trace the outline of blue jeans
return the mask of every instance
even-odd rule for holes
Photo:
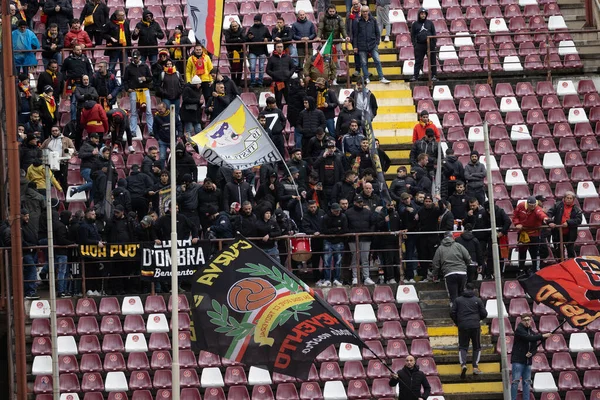
[[[70,111],[71,121],[76,121],[77,119],[77,103],[75,95],[74,94],[71,96]]]
[[[160,99],[167,105],[167,109],[170,109],[170,106],[173,105],[175,106],[175,113],[177,120],[179,117],[181,101],[179,98],[177,99],[172,100],[164,98]]]
[[[59,255],[55,257],[55,269],[57,272],[57,277],[58,281],[57,288],[57,293],[60,294],[68,292],[68,283],[69,283],[66,279],[69,273],[69,265],[67,264],[68,258],[66,255]]]
[[[517,396],[518,386],[521,378],[523,382],[522,386],[523,390],[522,394],[524,399],[528,399],[530,398],[531,374],[531,365],[522,364],[512,362],[512,374],[511,397],[512,400],[516,400]]]
[[[116,51],[116,50],[110,54],[109,57],[109,68],[111,72],[116,74],[116,63],[119,62],[121,63],[121,76],[123,75],[125,67],[123,60],[123,51],[121,50]]]
[[[158,58],[158,54],[153,54],[155,55],[151,55],[145,56],[147,55],[141,55],[140,59],[142,63],[146,63],[146,60],[149,59],[150,61],[150,66],[151,66],[157,62]]]
[[[93,181],[91,177],[91,168],[85,168],[80,170],[80,173],[86,182],[86,183],[75,188],[75,190],[77,193],[85,191],[90,190],[90,199],[93,199]]]
[[[162,140],[158,139],[159,151],[160,159],[163,163],[166,162],[167,156],[167,150],[170,146],[170,143],[163,142]]]
[[[184,127],[184,132],[186,136],[186,137],[190,137],[202,131],[202,128],[200,123],[185,122]]]
[[[28,253],[23,255],[23,271],[24,289],[24,293],[26,296],[35,295],[37,292],[37,253],[33,252],[34,253]]]
[[[365,51],[359,51],[359,55],[362,69],[364,78],[368,78],[369,74],[368,69],[368,60],[369,52]],[[370,53],[372,57],[376,67],[378,75],[380,79],[384,77],[378,51],[375,47]]]
[[[327,119],[326,122],[326,127],[328,132],[332,137],[336,137],[335,124],[335,120],[333,119]]]
[[[292,63],[296,69],[299,65],[298,55],[298,52],[296,46],[293,44],[288,47],[289,56],[292,58]]]
[[[130,128],[133,134],[136,130],[138,123],[137,96],[135,91],[129,93],[130,101],[131,114],[130,115]],[[151,100],[150,91],[146,88],[143,93],[144,93],[146,105],[146,123],[148,128],[148,132],[152,132],[153,124],[153,116],[151,108]]]
[[[264,66],[266,59],[266,55],[260,55],[258,56],[250,52],[248,56],[249,58],[250,80],[251,85],[256,83],[262,85],[263,81],[264,71]],[[255,80],[255,75],[256,69],[257,57],[259,62],[258,81]]]
[[[418,266],[417,262],[411,260],[416,260],[417,255],[416,252],[417,235],[407,235],[407,239],[405,241],[405,246],[406,250],[405,257],[406,264],[405,273],[405,278],[408,280],[413,279]]]
[[[342,257],[342,253],[344,249],[344,243],[332,243],[326,240],[324,242],[324,275],[326,281],[336,280],[340,281],[341,271]],[[332,273],[331,264],[333,258],[334,263],[333,268],[333,275]]]
[[[280,261],[279,256],[279,251],[277,246],[275,243],[275,246],[269,249],[262,249],[277,263],[281,262]]]
[[[303,134],[296,128],[294,128],[294,133],[295,147],[299,149],[302,149],[302,140]]]

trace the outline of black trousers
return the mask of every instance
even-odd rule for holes
[[[424,62],[424,58],[427,54],[427,44],[417,44],[414,48],[415,63],[414,68],[414,77],[418,77],[423,66]],[[431,49],[432,56],[429,60],[430,69],[433,76],[437,75],[437,55],[434,53],[435,49]]]
[[[387,244],[382,246],[381,252],[379,252],[380,257],[385,280],[387,281],[391,279],[398,281],[400,277],[399,270],[399,253],[398,246],[391,245]]]
[[[132,197],[131,199],[131,203],[132,211],[136,212],[138,217],[140,220],[145,216],[148,214],[148,208],[149,204],[148,200],[142,197]]]
[[[439,242],[439,237],[435,234],[427,235],[419,235],[418,238],[417,245],[418,259],[422,261],[419,262],[419,274],[423,279],[427,278],[427,274],[431,266],[431,262],[435,254],[436,248]]]
[[[485,193],[483,185],[481,188],[477,189],[467,188],[466,193],[468,198],[472,198],[472,197],[476,198],[479,202],[480,205],[483,205],[485,201]]]
[[[532,265],[530,271],[535,272],[538,261],[539,252],[540,236],[530,236],[530,242],[526,245],[520,245],[518,248],[519,271],[526,271],[525,266],[527,254],[527,251],[529,251],[531,257]]]
[[[320,264],[323,254],[322,255],[323,249],[323,239],[316,239],[312,238],[311,241],[311,250],[312,254],[311,259],[311,264],[313,279],[316,281],[323,279],[323,271],[319,269]]]
[[[285,153],[285,141],[282,133],[280,134],[271,135],[271,139],[273,143],[279,152],[283,160]]]
[[[283,109],[283,103],[282,99],[285,99],[286,103],[288,103],[288,86],[286,82],[284,86],[280,91],[277,87],[277,84],[273,85],[274,95],[278,109]]]
[[[445,277],[446,288],[448,292],[451,302],[454,303],[455,299],[462,294],[467,280],[467,274],[453,274]]]
[[[471,329],[459,329],[459,360],[461,365],[466,365],[467,352],[469,347],[469,343],[471,343],[473,348],[473,357],[472,364],[475,369],[478,365],[481,347],[480,338],[481,328],[473,328]]]
[[[553,253],[555,258],[560,259],[561,254],[560,253],[560,235],[558,230],[563,228],[553,229],[552,233],[553,249]],[[565,242],[564,247],[566,249],[568,258],[575,258],[574,242],[570,242],[568,238],[569,234],[568,233],[563,235],[563,242]],[[573,228],[568,228],[571,229]]]

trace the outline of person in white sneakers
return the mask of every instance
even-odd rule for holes
[[[390,40],[391,26],[389,18],[390,4],[391,0],[376,0],[376,16],[380,33],[383,34],[384,28],[386,34],[383,42],[389,42]]]
[[[361,66],[365,83],[369,84],[368,60],[369,56],[372,57],[381,83],[387,84],[391,82],[384,77],[378,50],[378,46],[381,40],[379,27],[376,20],[372,18],[368,6],[362,6],[361,11],[361,17],[352,24],[352,43],[355,56],[360,58]]]
[[[330,207],[330,212],[323,217],[321,233],[325,235],[336,235],[336,237],[331,237],[324,239],[324,243],[323,247],[324,253],[324,278],[321,286],[331,286],[331,279],[333,279],[333,285],[338,286],[342,286],[341,279],[341,273],[342,255],[344,250],[345,238],[337,235],[342,235],[349,232],[348,225],[348,219],[342,212],[341,206],[337,203],[332,203]]]
[[[354,238],[348,242],[352,257],[351,263],[352,269],[352,285],[358,284],[358,273],[359,259],[361,268],[363,283],[369,285],[373,285],[374,281],[369,276],[369,256],[372,238],[368,235],[362,235],[359,237],[358,248]],[[373,232],[375,227],[376,219],[373,212],[364,206],[364,199],[360,194],[354,197],[354,206],[348,209],[345,214],[348,220],[348,227],[350,232],[357,233]]]

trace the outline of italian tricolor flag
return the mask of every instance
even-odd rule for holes
[[[314,60],[313,65],[316,68],[322,73],[324,72],[324,57],[331,54],[332,50],[333,32],[329,35],[329,36],[325,44],[324,44]]]

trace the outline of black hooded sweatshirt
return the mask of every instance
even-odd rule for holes
[[[426,15],[425,19],[421,20],[420,17],[412,24],[411,29],[411,36],[412,42],[414,47],[423,47],[423,48],[427,46],[427,36],[436,36],[436,31],[433,22],[427,19],[428,13],[424,7],[419,10],[419,14],[424,11]],[[430,48],[435,50],[436,46],[436,39],[430,39]]]
[[[464,231],[455,241],[462,245],[466,248],[470,255],[472,260],[476,261],[478,265],[483,265],[483,255],[479,244],[479,240],[475,237],[471,231]]]
[[[165,36],[160,26],[154,19],[150,22],[146,22],[146,17],[150,14],[153,18],[153,13],[148,10],[144,10],[142,20],[136,24],[135,28],[139,30],[138,34],[135,34],[135,29],[132,34],[131,39],[135,40],[139,39],[138,44],[140,46],[158,46],[158,39],[163,39]],[[158,47],[152,48],[139,48],[140,54],[145,56],[158,54]]]
[[[308,95],[304,100],[308,101],[309,108],[301,111],[298,118],[297,124],[297,128],[303,135],[303,139],[308,140],[316,135],[316,130],[319,128],[325,129],[326,119],[324,113],[320,110],[316,109],[316,102],[314,98]]]
[[[390,387],[398,384],[400,380],[404,383],[399,384],[399,398],[409,400],[421,398],[426,399],[430,396],[431,387],[424,373],[420,371],[418,366],[416,365],[411,369],[405,366],[397,372],[398,378],[399,379],[391,378],[389,382]],[[423,388],[423,393],[421,396],[421,385]]]

